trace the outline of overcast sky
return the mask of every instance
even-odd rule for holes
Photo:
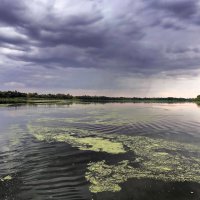
[[[0,90],[34,91],[43,93],[50,92],[59,93],[57,92],[70,93],[76,95],[83,94],[98,95],[121,96],[173,96],[194,97],[200,94],[200,0],[194,0],[71,0],[0,0]]]

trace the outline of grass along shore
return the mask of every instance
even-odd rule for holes
[[[24,104],[31,103],[29,104],[40,103],[60,103],[62,104],[71,102],[72,103],[105,103],[114,102],[125,103],[129,102],[136,103],[175,103],[194,102],[200,104],[200,95],[197,96],[197,98],[180,98],[170,97],[164,98],[160,97],[150,98],[146,97],[142,98],[138,97],[118,97],[96,96],[90,96],[86,95],[80,96],[73,96],[69,94],[49,94],[27,93],[23,93],[16,91],[0,91],[0,104]]]

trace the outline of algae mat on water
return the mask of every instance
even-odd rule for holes
[[[90,183],[90,192],[95,193],[107,191],[116,192],[121,190],[120,184],[131,178],[141,179],[144,178],[155,179],[165,181],[178,181],[180,182],[187,181],[200,183],[200,148],[195,145],[170,141],[162,139],[151,138],[143,136],[129,136],[117,134],[107,134],[70,127],[69,128],[63,127],[54,128],[48,127],[32,126],[30,123],[28,127],[31,134],[41,141],[45,141],[52,142],[50,141],[66,142],[75,147],[77,147],[81,150],[88,150],[98,152],[106,152],[110,154],[119,154],[124,155],[128,152],[133,152],[133,157],[128,160],[126,159],[110,166],[105,159],[99,162],[92,162],[88,164],[87,172],[85,176]]]
[[[0,178],[0,181],[5,182],[3,181],[8,181],[12,180],[12,177],[9,175],[6,176],[2,178]]]
[[[75,147],[77,147],[81,150],[88,150],[92,151],[101,152],[99,151],[106,152],[112,154],[125,153],[122,143],[113,141],[109,140],[111,139],[106,139],[99,137],[80,137],[85,135],[89,132],[85,131],[79,131],[78,135],[75,135],[74,131],[78,131],[77,130],[69,129],[69,130],[65,128],[56,130],[55,128],[49,129],[51,128],[42,128],[34,127],[29,125],[29,130],[38,140],[43,141],[52,141],[65,142],[70,144]],[[61,132],[65,131],[64,132],[64,133]]]

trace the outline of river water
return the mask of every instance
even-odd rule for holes
[[[200,107],[193,103],[179,104],[155,104],[109,103],[107,104],[83,104],[61,105],[29,105],[0,107],[0,199],[4,200],[76,200],[170,200],[200,200]]]

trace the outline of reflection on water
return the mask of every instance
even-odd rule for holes
[[[0,199],[38,200],[53,199],[58,200],[65,199],[75,199],[120,200],[139,199],[179,200],[198,199],[200,195],[199,159],[200,127],[200,109],[194,104],[120,104],[107,104],[40,105],[36,106],[0,107]],[[94,168],[98,163],[98,169]],[[145,171],[139,171],[144,167]]]

